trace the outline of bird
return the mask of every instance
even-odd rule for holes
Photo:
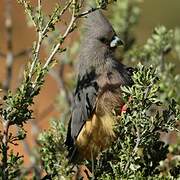
[[[68,149],[70,161],[76,163],[86,160],[90,160],[97,157],[99,153],[108,148],[116,138],[116,135],[114,131],[114,126],[118,123],[113,114],[114,109],[116,108],[120,110],[124,104],[122,98],[121,85],[132,85],[132,80],[133,68],[122,64],[115,56],[115,51],[118,46],[123,44],[122,39],[118,37],[112,26],[101,10],[97,10],[87,15],[84,25],[85,32],[84,35],[79,53],[77,64],[75,68],[77,81],[73,96],[73,100],[70,120],[69,121],[66,139],[65,143]]]

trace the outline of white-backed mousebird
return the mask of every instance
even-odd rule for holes
[[[110,146],[115,137],[114,126],[117,123],[113,115],[113,110],[118,107],[120,109],[124,104],[122,100],[121,90],[120,85],[130,85],[132,82],[131,77],[133,69],[122,64],[115,58],[115,50],[118,45],[122,45],[122,41],[116,34],[110,23],[105,17],[99,9],[87,15],[86,23],[86,30],[79,54],[79,60],[77,63],[76,71],[77,75],[77,83],[75,91],[71,117],[69,123],[66,142],[68,148],[70,160],[76,163],[81,160],[95,158],[98,154],[100,152]]]

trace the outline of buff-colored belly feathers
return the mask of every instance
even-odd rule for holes
[[[96,157],[100,151],[101,151],[109,147],[115,137],[114,131],[113,131],[115,123],[115,121],[112,115],[111,116],[106,114],[102,115],[104,116],[97,117],[95,113],[92,118],[86,121],[86,122],[77,138],[76,142],[79,152],[85,157],[83,158],[91,159],[92,153],[94,158],[95,157]]]

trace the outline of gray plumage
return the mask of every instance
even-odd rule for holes
[[[117,34],[115,32],[114,30],[108,21],[101,12],[102,11],[96,11],[88,15],[86,20],[85,21],[84,25],[86,32],[84,36],[83,42],[82,42],[79,54],[79,60],[77,64],[76,71],[78,75],[82,75],[86,73],[88,67],[92,66],[96,66],[96,67],[102,64],[104,64],[105,58],[103,57],[107,54],[111,55],[110,54],[114,53],[109,48],[109,47],[104,46],[106,45],[100,41],[104,39],[105,39],[110,42],[111,41],[113,36]]]
[[[122,102],[119,102],[120,90],[120,86],[126,84],[131,84],[131,79],[132,69],[127,67],[119,62],[115,58],[115,49],[117,45],[122,43],[122,41],[116,38],[116,34],[114,30],[108,21],[102,13],[98,9],[92,13],[88,15],[86,20],[85,26],[86,32],[84,35],[84,39],[81,45],[79,55],[79,59],[76,67],[77,79],[77,84],[74,95],[74,103],[72,109],[72,113],[68,128],[66,144],[70,153],[70,158],[73,162],[78,159],[82,159],[78,149],[78,146],[76,142],[77,138],[86,122],[89,119],[95,114],[98,116],[102,116],[108,112],[110,114],[115,106],[121,106]],[[91,141],[89,138],[89,142]]]

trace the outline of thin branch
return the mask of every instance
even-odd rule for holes
[[[33,71],[37,62],[39,55],[40,50],[42,42],[42,37],[40,32],[37,34],[39,34],[38,37],[38,39],[34,53],[34,56],[33,61],[31,65],[29,73],[29,77],[31,77],[33,73]]]
[[[41,32],[39,28],[38,35],[38,40],[36,44],[36,48],[35,48],[33,61],[30,68],[29,75],[30,79],[32,77],[33,71],[38,60],[39,56],[39,54],[43,38],[42,37],[42,30]],[[41,10],[42,6],[41,8],[41,0],[38,0],[38,10],[40,15]]]
[[[99,7],[95,7],[97,8],[92,8],[86,11],[85,11],[78,15],[78,18],[84,17],[85,16],[101,8]]]
[[[145,101],[148,96],[151,89],[155,82],[154,81],[148,86],[147,87],[144,94],[143,99],[142,103],[143,102],[144,104],[144,99]]]
[[[35,50],[34,55],[34,59],[31,65],[29,75],[31,78],[33,71],[33,70],[36,64],[38,59],[41,46],[43,38],[45,35],[50,23],[51,23],[52,20],[50,20],[42,31],[40,30],[39,29],[38,35],[38,39]],[[49,65],[52,60],[52,59],[56,53],[58,51],[59,47],[62,43],[58,43],[55,48],[53,52],[51,54],[47,61],[46,65],[43,67],[45,68]],[[64,14],[64,13],[70,5],[72,2],[70,1],[63,9],[60,14],[60,15]],[[39,14],[41,10],[41,0],[38,0],[38,4]],[[63,36],[63,39],[65,39],[67,35],[65,33],[65,36]]]
[[[37,162],[35,162],[29,165],[29,166],[22,169],[21,168],[21,173],[19,178],[17,179],[19,180],[20,179],[24,179],[24,176],[27,176],[27,174],[32,174],[32,172],[34,172],[34,176],[37,177],[35,178],[39,180],[41,178],[41,174],[43,174],[43,173],[40,167],[37,166]]]
[[[98,9],[100,9],[100,7],[94,8],[92,8],[77,15],[76,14],[76,9],[75,9],[77,1],[75,0],[73,0],[72,5],[74,6],[73,8],[72,17],[71,15],[71,20],[65,32],[62,37],[62,41],[56,44],[56,45],[53,51],[52,51],[50,55],[47,59],[45,64],[43,68],[47,68],[50,63],[51,63],[53,58],[58,51],[60,47],[64,41],[72,31],[72,29],[74,25],[78,18],[80,18]]]
[[[37,24],[38,28],[37,26],[38,32],[40,32],[41,34],[42,30],[42,22],[41,18],[42,14],[42,0],[37,0],[38,14],[38,26]]]
[[[133,150],[133,156],[137,153],[138,147],[140,143],[140,139],[141,141],[140,136],[139,129],[140,128],[136,127],[136,133],[137,139],[136,137],[136,142],[135,146]]]
[[[72,96],[66,87],[65,82],[63,77],[64,69],[64,64],[61,64],[59,69],[59,73],[54,70],[52,70],[50,71],[50,75],[56,80],[58,85],[59,85],[59,89],[63,91],[65,93],[65,97],[68,104],[70,107],[72,100]]]
[[[91,150],[91,154],[92,168],[92,180],[96,179],[95,178],[94,174],[95,168],[94,159],[92,149]]]
[[[129,160],[128,160],[124,169],[125,173],[129,167],[129,166],[131,162],[131,160],[136,153],[137,153],[139,144],[140,144],[140,139],[141,141],[140,137],[139,128],[135,126],[136,132],[136,137],[137,135],[136,142],[136,143],[134,147],[131,155]]]
[[[159,55],[160,67],[160,71],[163,72],[165,67],[164,58],[164,53],[163,52]]]
[[[85,0],[80,0],[79,7],[79,9],[81,9],[83,5]]]
[[[19,57],[25,56],[30,54],[32,50],[32,48],[29,48],[22,50],[14,55],[15,60],[17,58],[21,58]]]
[[[6,0],[5,3],[6,3],[5,10],[5,27],[7,39],[7,46],[6,63],[6,71],[7,69],[6,75],[6,79],[4,83],[4,89],[6,93],[7,93],[7,92],[10,87],[10,85],[12,77],[12,68],[14,59],[12,43],[12,11],[11,2],[12,4],[11,0]]]
[[[42,171],[38,164],[37,163],[36,159],[37,159],[36,155],[33,153],[32,149],[29,145],[26,139],[25,139],[22,141],[23,147],[28,156],[28,157],[32,157],[30,159],[31,161],[29,167],[26,168],[22,170],[20,179],[26,174],[33,171],[31,170],[34,170],[35,175],[37,179],[40,179]],[[33,119],[31,121],[32,127],[32,131],[35,135],[35,136],[40,132],[39,128]],[[19,127],[17,125],[16,128],[17,132],[19,131]],[[36,142],[35,139],[37,138],[32,139]],[[35,130],[35,131],[33,130],[34,128]]]
[[[8,149],[8,141],[9,121],[7,120],[5,121],[3,121],[3,132],[2,147],[2,178],[3,180],[7,180],[8,178],[8,162],[7,164],[8,157],[8,153],[7,155]]]
[[[77,19],[77,16],[75,16],[75,10],[76,0],[73,0],[72,5],[74,5],[72,14],[70,23],[69,24],[69,25],[66,30],[63,36],[62,37],[62,41],[56,44],[55,48],[54,49],[50,55],[47,59],[45,64],[43,68],[44,68],[44,69],[48,67],[48,66],[51,62],[53,58],[58,51],[61,45],[70,33],[71,32],[72,32],[71,30],[74,24]]]
[[[62,42],[58,42],[60,43],[57,43],[54,49],[50,55],[47,59],[45,64],[43,68],[44,68],[44,69],[48,67],[48,66],[52,61],[53,58],[58,51],[62,43]],[[62,38],[63,40],[64,41],[68,35],[71,31],[71,29],[73,26],[76,20],[75,16],[72,16],[71,22],[70,23],[67,29]]]
[[[38,0],[38,10],[41,11],[42,5],[41,7],[42,0]]]
[[[59,15],[61,17],[66,11],[70,6],[73,1],[74,0],[70,0],[72,1],[69,1],[61,11]]]
[[[0,57],[1,57],[5,58],[6,56],[6,54],[0,51]]]
[[[41,38],[44,38],[48,29],[56,14],[58,10],[59,9],[57,9],[52,16],[46,25],[42,32],[42,36],[44,36]],[[73,0],[69,1],[61,11],[59,15],[59,18],[61,18],[61,17],[66,11],[68,9],[72,2],[72,1]]]

